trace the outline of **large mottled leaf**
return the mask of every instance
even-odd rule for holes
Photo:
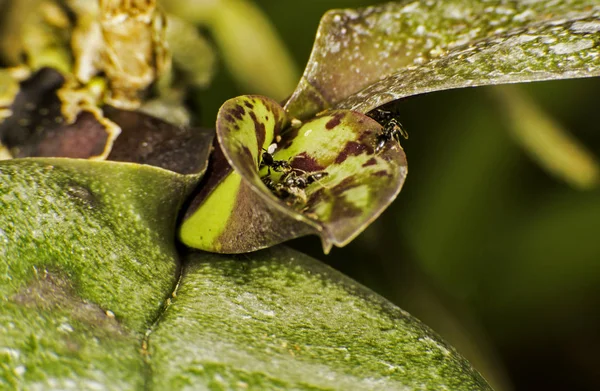
[[[343,246],[361,232],[398,194],[406,176],[406,162],[403,150],[396,141],[388,140],[379,151],[376,147],[382,130],[381,125],[365,115],[349,111],[334,111],[325,113],[280,135],[280,131],[289,123],[283,108],[273,101],[259,96],[245,96],[230,100],[223,105],[217,118],[217,134],[224,156],[215,155],[212,166],[221,169],[209,171],[205,184],[187,212],[179,234],[185,244],[199,249],[228,253],[236,253],[256,250],[307,234],[317,234],[321,236],[325,253],[332,245]],[[288,164],[292,174],[267,167],[259,170],[265,151],[278,139],[278,148],[272,155],[275,160]],[[285,182],[291,178],[312,179],[304,186],[290,186]],[[222,162],[226,159],[233,169]]]
[[[20,179],[28,175],[40,182],[36,192],[27,192],[36,203],[31,213],[45,222],[36,233],[25,226],[6,227],[6,216],[1,216],[3,229],[0,250],[9,258],[0,275],[0,389],[175,389],[251,389],[338,390],[419,389],[490,390],[488,385],[463,357],[420,322],[367,289],[318,262],[299,253],[281,247],[235,258],[200,252],[188,255],[179,279],[171,235],[164,235],[165,215],[112,202],[110,188],[98,191],[98,180],[78,177],[84,166],[114,174],[117,166],[126,177],[132,174],[125,164],[80,162],[70,166],[50,161],[13,161],[1,165],[5,174],[8,166],[24,172],[11,177],[22,186],[27,182]],[[150,168],[137,179],[145,181],[147,197],[168,199],[177,188],[170,179],[171,191],[157,190],[157,169]],[[103,221],[119,213],[140,215],[139,219],[128,218],[120,227],[133,235],[112,236],[114,227]],[[37,194],[57,197],[54,207],[64,207],[62,219],[38,214],[47,204]],[[50,188],[60,187],[63,180],[92,186],[91,193],[57,192]],[[60,230],[53,245],[48,242],[36,247],[19,247],[31,232],[38,236],[30,241],[53,235],[52,230]],[[117,175],[114,182],[105,182],[122,195],[123,175]],[[0,194],[4,206],[23,206],[19,196],[6,202],[6,194]],[[69,243],[62,234],[70,228],[74,233],[69,237],[78,241]],[[138,197],[142,188],[134,186],[133,197]],[[105,219],[88,211],[95,208]],[[162,180],[173,176],[165,171]],[[96,223],[105,224],[102,231]]]
[[[482,85],[593,76],[600,75],[600,7],[595,0],[563,0],[552,2],[552,8],[544,1],[489,1],[452,0],[443,2],[405,1],[385,4],[357,10],[336,10],[328,12],[322,19],[312,53],[304,74],[295,92],[287,103],[286,108],[293,117],[306,118],[328,107],[335,107],[366,112],[387,102],[407,96],[438,90]]]
[[[203,171],[188,176],[139,164],[64,159],[14,159],[0,162],[0,388],[22,389],[91,389],[106,383],[112,389],[142,388],[144,363],[140,351],[145,330],[152,324],[177,278],[178,260],[174,239],[177,211]]]
[[[191,254],[170,304],[149,338],[152,374],[149,389],[171,389],[326,390],[490,390],[484,379],[452,348],[416,319],[370,291],[324,265],[302,254],[281,247],[241,256],[226,256],[204,253]]]

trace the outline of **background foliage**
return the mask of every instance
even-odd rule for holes
[[[511,135],[507,115],[498,105],[490,87],[436,93],[403,100],[398,106],[402,122],[410,133],[410,139],[403,143],[409,162],[409,176],[402,192],[394,204],[358,239],[343,249],[334,249],[328,257],[323,256],[316,238],[301,239],[293,243],[296,248],[328,263],[378,292],[430,325],[468,358],[497,389],[548,389],[592,390],[600,387],[594,353],[599,349],[600,246],[596,238],[600,225],[600,191],[597,187],[587,190],[579,190],[547,174],[525,153]],[[560,124],[585,144],[594,155],[600,156],[600,132],[596,110],[600,91],[600,80],[596,79],[535,83],[520,87]],[[298,69],[302,69],[308,57],[320,17],[329,8],[369,6],[377,1],[331,0],[296,3],[261,0],[256,2],[269,17],[292,55]],[[212,88],[198,94],[204,125],[210,125],[222,101],[238,95],[258,92],[236,85],[226,71],[218,71]]]

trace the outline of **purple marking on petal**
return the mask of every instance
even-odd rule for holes
[[[378,177],[385,176],[391,176],[389,172],[384,170],[380,170],[382,171],[378,171],[370,175]]]
[[[337,126],[341,123],[341,121],[345,115],[345,114],[346,113],[342,112],[334,115],[332,119],[327,122],[326,127],[327,130],[330,130]]]
[[[377,164],[377,160],[374,158],[372,158],[370,159],[362,165],[362,167],[366,167],[371,166]]]
[[[243,116],[245,113],[245,109],[240,105],[236,105],[235,107],[229,110],[229,114],[231,114],[231,115],[239,120],[242,120]]]
[[[348,141],[344,147],[344,148],[338,155],[335,160],[335,164],[339,164],[343,162],[350,156],[356,156],[368,151],[368,147],[366,145],[359,143],[355,141]]]
[[[325,169],[325,167],[319,164],[317,160],[309,155],[305,152],[302,153],[294,157],[290,163],[293,168],[307,172],[321,171]]]
[[[266,134],[265,125],[264,123],[260,122],[253,111],[249,113],[254,123],[257,140],[257,144],[260,152],[265,141]]]

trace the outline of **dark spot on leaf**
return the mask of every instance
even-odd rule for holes
[[[377,164],[377,160],[374,158],[372,158],[370,159],[362,165],[362,167],[366,167]]]
[[[321,171],[325,169],[325,166],[319,164],[317,160],[309,155],[305,152],[303,152],[292,159],[290,163],[293,168],[304,171],[308,172]]]
[[[282,126],[284,125],[284,121],[282,121],[282,113],[276,110],[272,112],[272,113],[274,117],[275,127],[274,132],[274,136],[279,136],[282,130]]]
[[[242,157],[245,161],[245,166],[247,167],[251,167],[255,164],[253,155],[249,148],[246,146],[244,146],[243,145],[241,155],[242,153]]]
[[[89,325],[94,334],[115,337],[124,336],[126,332],[115,318],[107,316],[106,312],[97,305],[88,302],[79,297],[67,276],[63,273],[49,271],[38,267],[37,274],[29,284],[21,289],[9,299],[13,302],[28,308],[36,308],[47,311],[59,311],[67,313],[72,319]]]
[[[341,123],[341,121],[345,115],[345,113],[343,112],[341,112],[334,115],[333,118],[326,123],[326,129],[329,130],[330,130],[337,126]]]
[[[215,137],[213,144],[214,150],[210,157],[207,169],[201,181],[198,185],[195,192],[190,198],[189,204],[184,215],[184,219],[189,217],[201,206],[204,201],[212,192],[233,170],[222,151],[217,139]]]
[[[247,101],[245,101],[244,104],[246,107],[252,110],[254,107],[254,106],[251,102]]]
[[[349,219],[359,216],[364,212],[355,205],[349,202],[345,198],[341,198],[336,200],[333,204],[330,217],[330,221],[343,224]]]
[[[335,160],[335,164],[340,164],[346,160],[348,156],[356,156],[368,151],[368,147],[366,145],[359,143],[355,141],[348,141],[344,147],[344,148],[338,155]]]
[[[91,209],[92,208],[96,208],[98,205],[98,201],[96,197],[89,188],[78,183],[74,182],[70,182],[65,184],[65,193],[72,199],[76,202]]]
[[[318,203],[322,201],[327,197],[329,196],[329,195],[325,188],[323,187],[322,187],[315,191],[309,196],[308,203],[309,206],[313,206]]]
[[[377,139],[376,135],[383,129],[379,127],[375,129],[369,129],[362,132],[358,138],[358,142],[362,144],[365,148],[366,153],[371,155],[374,154],[374,147],[377,143]]]
[[[225,117],[225,120],[232,123],[236,122],[232,115],[230,114],[225,114],[224,119]]]
[[[276,121],[274,126],[274,130],[273,132],[274,138],[278,136],[281,132],[281,128],[282,124],[281,123],[278,119],[276,115],[275,117],[275,121]]]

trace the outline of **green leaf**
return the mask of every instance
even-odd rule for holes
[[[413,95],[445,89],[495,84],[596,76],[600,75],[600,6],[593,0],[562,0],[554,2],[550,8],[546,2],[522,2],[451,0],[442,2],[396,2],[355,10],[334,10],[327,13],[322,19],[311,56],[299,85],[286,105],[286,109],[293,117],[306,118],[328,107],[367,112],[390,101]]]
[[[406,176],[406,158],[400,145],[394,140],[387,141],[380,150],[376,149],[382,128],[376,121],[362,114],[349,111],[337,111],[327,112],[291,130],[280,133],[289,121],[283,109],[277,102],[259,96],[242,96],[228,101],[222,106],[217,119],[217,134],[223,155],[214,159],[230,163],[233,171],[223,162],[221,171],[210,171],[206,182],[187,212],[179,235],[186,245],[204,250],[228,253],[236,253],[252,251],[308,234],[319,234],[322,239],[324,251],[328,252],[332,245],[343,246],[355,237],[386,208],[399,192]],[[272,158],[289,165],[290,173],[266,167],[259,171],[264,152],[275,140],[280,140]],[[303,186],[285,184],[291,178],[313,182]]]
[[[203,172],[183,175],[157,168],[137,164],[66,159],[15,159],[0,162],[0,317],[0,388],[65,388],[88,389],[109,383],[113,389],[131,389],[141,386],[143,364],[140,340],[159,312],[165,295],[175,285],[178,262],[173,233],[178,209]]]
[[[243,389],[256,390],[279,389],[310,390],[414,390],[418,389],[491,390],[483,378],[452,348],[419,321],[372,292],[319,262],[294,251],[280,247],[242,256],[226,256],[204,253],[191,254],[177,289],[169,306],[149,338],[152,372],[151,389]]]

